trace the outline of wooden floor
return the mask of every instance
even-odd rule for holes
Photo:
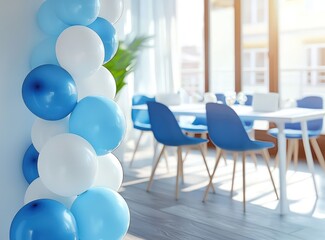
[[[132,168],[128,167],[132,150],[131,144],[126,154],[123,165],[124,171],[124,182],[120,192],[127,202],[130,209],[131,217],[130,227],[126,239],[130,240],[143,239],[153,240],[200,239],[233,239],[284,240],[305,239],[312,240],[325,239],[325,172],[316,165],[316,180],[318,185],[319,197],[316,198],[311,177],[304,163],[300,163],[296,171],[292,165],[287,172],[288,194],[290,213],[285,216],[279,216],[278,204],[263,160],[259,158],[257,170],[249,158],[246,166],[247,178],[246,182],[247,186],[246,194],[247,198],[246,213],[243,212],[242,197],[242,189],[241,160],[237,166],[234,190],[232,198],[230,192],[233,162],[229,154],[226,165],[222,160],[216,173],[215,181],[216,194],[210,193],[206,202],[202,202],[203,195],[208,179],[202,159],[196,150],[192,150],[184,165],[185,183],[181,185],[180,199],[175,201],[175,183],[176,165],[174,150],[169,148],[169,156],[168,160],[170,171],[167,171],[165,161],[161,162],[158,168],[155,180],[149,193],[145,191],[151,170],[152,156],[153,152],[150,144],[144,144],[138,152]],[[208,164],[211,169],[214,163],[214,150],[210,149],[208,153]],[[272,171],[278,187],[278,169],[273,169]]]

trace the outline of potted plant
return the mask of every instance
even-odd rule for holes
[[[136,65],[138,55],[141,49],[148,46],[146,44],[151,37],[145,36],[135,37],[132,41],[126,42],[128,41],[120,41],[117,51],[113,58],[108,62],[103,65],[105,67],[111,72],[116,82],[116,96],[122,88],[127,84],[125,80],[128,75],[133,71]]]
[[[127,92],[122,93],[121,91],[127,83],[126,78],[130,73],[134,71],[137,62],[137,58],[140,51],[145,47],[147,47],[146,44],[150,37],[145,36],[135,37],[132,41],[120,41],[117,51],[113,58],[102,66],[106,67],[110,71],[114,78],[116,83],[116,95],[115,100],[121,108],[125,115],[128,122],[132,121],[131,120],[131,103],[128,102],[128,97],[123,96],[123,94],[127,94]],[[113,152],[116,157],[122,162],[124,161],[125,143],[127,137],[126,136],[117,149]]]

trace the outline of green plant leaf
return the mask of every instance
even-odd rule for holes
[[[103,65],[106,68],[111,72],[115,80],[116,84],[116,95],[126,84],[125,79],[127,75],[134,71],[136,65],[138,54],[142,48],[149,47],[146,43],[152,38],[149,36],[140,36],[135,38],[127,44],[126,41],[120,41],[117,51],[113,58],[108,62]]]

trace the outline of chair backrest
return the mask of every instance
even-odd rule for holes
[[[179,105],[181,102],[180,94],[176,93],[160,93],[156,95],[156,101],[168,106]]]
[[[216,93],[215,95],[217,99],[217,101],[221,103],[222,102],[224,104],[226,104],[226,99],[225,94],[221,93]],[[247,99],[245,103],[245,105],[250,106],[252,105],[253,101],[253,95],[249,94],[246,94]],[[240,103],[236,100],[235,104],[239,104]]]
[[[131,115],[133,123],[134,122],[138,122],[147,124],[150,123],[148,112],[147,110],[142,110],[132,109]],[[132,106],[145,104],[148,102],[153,102],[155,101],[155,97],[149,97],[145,95],[136,95],[132,97]]]
[[[216,93],[215,96],[216,94],[217,101],[221,103],[222,102],[224,104],[226,104],[225,94],[221,93]]]
[[[206,103],[207,123],[209,136],[212,142],[217,146],[223,149],[227,150],[238,151],[245,150],[246,144],[251,143],[251,141],[246,132],[239,117],[233,109],[225,104],[211,103]]]
[[[254,93],[253,97],[252,106],[254,111],[259,112],[268,112],[277,111],[279,108],[279,95],[278,93],[270,92],[268,93]]]
[[[174,115],[167,106],[161,103],[157,102],[147,102],[148,109],[151,126],[151,129],[157,141],[165,145],[173,146],[177,146],[181,141],[182,143],[185,137]]]
[[[323,109],[323,101],[322,97],[316,96],[308,96],[297,100],[296,103],[297,103],[297,107],[302,108],[319,109]],[[315,120],[312,120],[307,122],[308,130],[319,131],[321,131],[323,126],[323,119],[319,119]],[[300,123],[289,123],[285,125],[285,128],[290,129],[294,129],[299,130],[302,128],[301,127]]]

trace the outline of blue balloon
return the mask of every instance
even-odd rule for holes
[[[129,209],[124,199],[116,192],[110,189],[104,188],[92,188],[77,197],[72,206],[71,211],[75,217],[78,226],[80,239],[84,240],[107,239],[112,240],[123,239],[123,237],[126,233],[129,227],[130,217]]]
[[[80,136],[87,140],[93,147],[98,155],[104,155],[114,150],[119,145],[123,138],[126,128],[126,123],[124,115],[119,106],[114,101],[104,97],[98,96],[90,96],[82,99],[77,105],[70,116],[69,125],[69,132]]]
[[[54,2],[56,1],[45,1],[41,6],[38,11],[37,14],[37,22],[40,29],[45,33],[51,35],[58,36],[62,31],[68,27],[69,27],[69,25],[65,23],[60,19],[57,16],[54,7]]]
[[[97,33],[101,39],[104,45],[105,53],[104,63],[105,63],[112,59],[116,52],[118,47],[118,39],[116,31],[113,25],[108,21],[100,17],[98,17],[93,23],[88,26],[91,29]]]
[[[65,70],[59,66],[48,64],[33,69],[26,77],[23,83],[22,92],[23,100],[30,111],[40,118],[47,120],[59,120],[69,115],[76,105],[77,101],[77,92],[75,83],[71,75]]]
[[[92,23],[98,16],[100,8],[100,1],[98,0],[55,0],[57,1],[52,1],[57,15],[62,21],[69,25],[81,25],[86,26]]]
[[[37,178],[39,177],[39,175],[37,165],[39,153],[37,151],[34,147],[33,144],[31,144],[24,154],[22,168],[24,177],[29,184]]]
[[[40,240],[44,239],[49,240],[79,240],[77,227],[75,219],[71,212],[63,205],[56,201],[48,199],[39,199],[31,202],[21,208],[15,216],[11,224],[10,231],[10,240]]]
[[[30,62],[31,69],[33,69],[39,66],[46,64],[50,64],[59,65],[56,55],[55,47],[56,45],[56,38],[47,38],[34,48],[31,55]]]

